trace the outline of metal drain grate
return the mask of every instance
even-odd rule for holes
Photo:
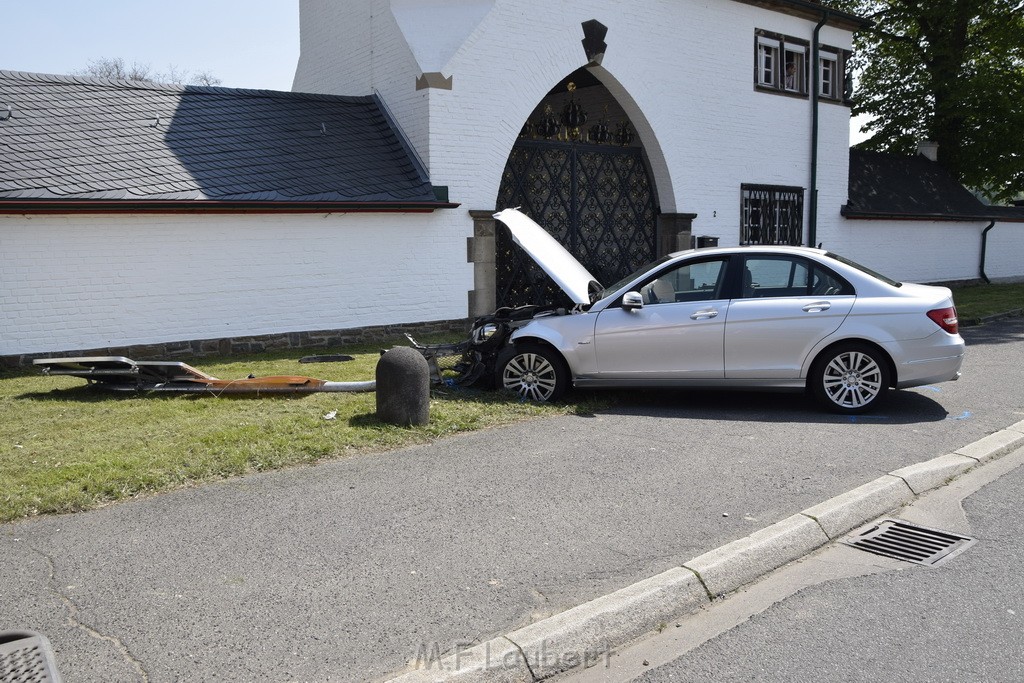
[[[31,631],[1,631],[0,636],[0,680],[4,683],[60,683],[62,679],[56,667],[51,644],[47,638],[41,634]]]
[[[939,566],[964,551],[976,542],[976,539],[951,532],[915,525],[900,520],[886,519],[877,524],[844,540],[845,544],[876,554],[931,567]]]

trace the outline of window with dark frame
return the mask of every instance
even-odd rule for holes
[[[819,95],[824,98],[837,99],[839,90],[837,78],[838,70],[838,55],[831,52],[819,51]]]
[[[756,68],[755,85],[759,90],[804,96],[808,95],[808,58],[809,44],[805,41],[791,37],[759,30],[756,34]]]
[[[785,75],[783,83],[783,87],[785,91],[793,93],[805,94],[807,92],[806,83],[806,48],[802,47],[796,49],[787,44],[785,51]]]
[[[780,46],[779,41],[770,38],[762,37],[758,37],[758,72],[757,81],[758,85],[765,87],[773,88],[777,87],[778,81],[777,75],[778,63],[778,57]]]
[[[847,70],[852,52],[827,45],[820,45],[817,64],[812,64],[810,41],[757,29],[755,33],[755,88],[760,91],[794,96],[807,97],[812,87],[813,76],[817,76],[818,94],[823,100],[850,105],[852,95]]]
[[[785,245],[798,246],[803,243],[803,206],[804,188],[788,186],[741,184],[741,225],[740,244],[749,245]]]

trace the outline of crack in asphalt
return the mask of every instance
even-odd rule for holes
[[[104,641],[112,645],[122,656],[139,674],[143,683],[149,683],[150,679],[147,671],[141,661],[133,655],[126,645],[117,637],[104,634],[82,621],[78,617],[80,610],[75,602],[58,588],[55,560],[48,554],[26,542],[26,547],[44,558],[47,562],[49,575],[49,590],[60,600],[67,610],[67,622],[85,633],[93,639]]]

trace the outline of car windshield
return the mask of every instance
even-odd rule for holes
[[[592,303],[593,303],[615,292],[626,285],[633,280],[638,278],[645,273],[654,268],[672,259],[672,255],[667,255],[655,261],[647,264],[646,264],[626,277],[603,289],[591,295]]]
[[[827,252],[826,256],[858,270],[885,283],[895,287],[902,287],[901,283],[878,273],[856,262],[831,252]]]

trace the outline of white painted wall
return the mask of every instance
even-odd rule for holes
[[[844,224],[834,238],[825,241],[824,246],[897,280],[915,282],[969,280],[980,278],[981,234],[988,222],[905,221],[887,220],[844,220]],[[1024,280],[1024,223],[998,223],[989,233],[986,254],[986,274],[992,280]]]
[[[346,328],[466,317],[466,291],[472,288],[471,271],[462,265],[467,247],[450,210],[428,214],[337,214],[190,216],[0,216],[0,355],[297,331]]]

